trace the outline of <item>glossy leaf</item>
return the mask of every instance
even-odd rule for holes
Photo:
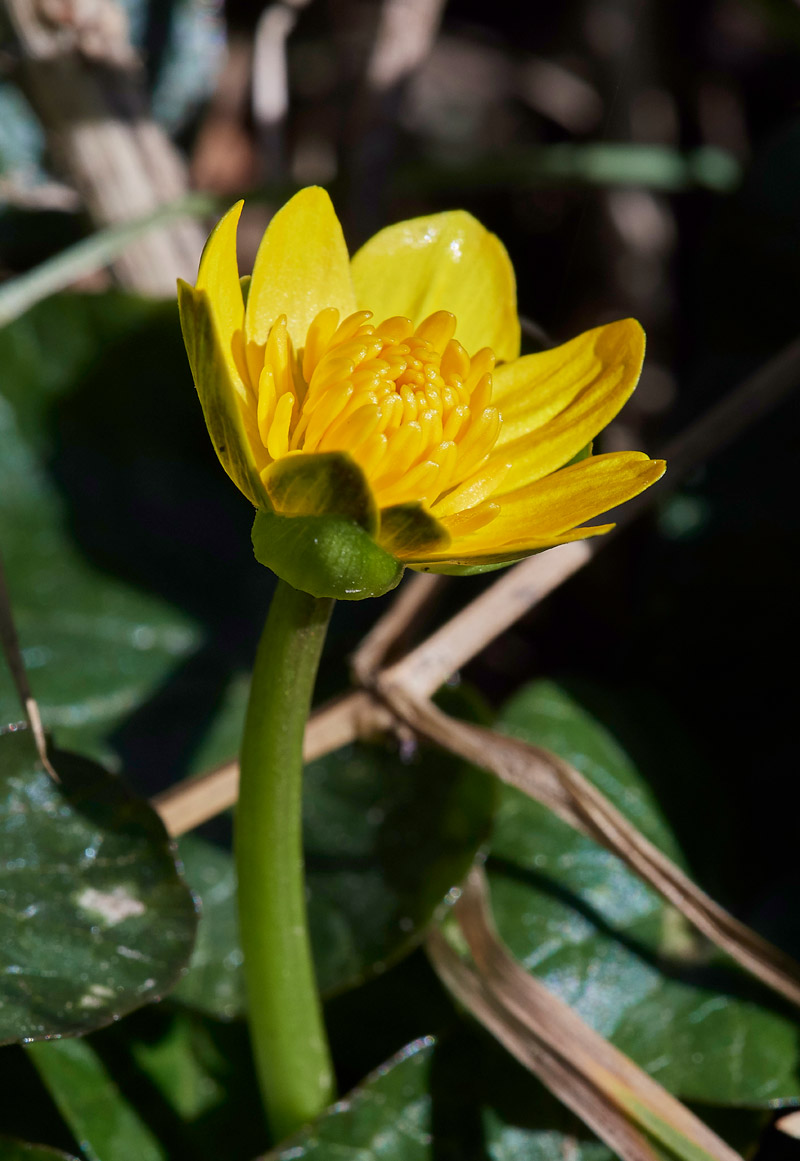
[[[428,1037],[410,1045],[310,1127],[291,1138],[269,1156],[270,1161],[293,1161],[305,1158],[324,1161],[329,1158],[355,1159],[379,1155],[387,1160],[420,1161],[434,1157],[431,1129],[431,1104],[429,1092],[433,1039]]]
[[[612,1161],[612,1153],[534,1079],[490,1039],[461,1028],[437,1041],[428,1035],[408,1045],[312,1125],[285,1142],[268,1155],[268,1161],[355,1161],[378,1156],[385,1161],[435,1161],[439,1158],[490,1158],[494,1161],[562,1161],[566,1155],[576,1161]],[[739,1135],[751,1143],[758,1126],[751,1121],[738,1127]],[[667,1159],[671,1155],[654,1144],[657,1153]]]
[[[674,911],[609,853],[578,834],[520,793],[507,788],[502,795],[489,865],[493,907],[501,936],[517,957],[587,1021],[670,1089],[684,1098],[722,1104],[764,1105],[767,1101],[800,1096],[800,1040],[796,1024],[767,993],[727,963]],[[524,688],[505,709],[501,718],[504,729],[561,754],[593,781],[636,826],[675,860],[681,860],[675,843],[642,776],[608,733],[559,688],[543,682]]]
[[[449,756],[424,749],[409,763],[387,746],[357,744],[308,765],[304,783],[304,824],[309,893],[309,913],[318,979],[327,994],[347,988],[380,971],[415,945],[445,895],[460,882],[488,833],[495,793],[491,779]],[[188,882],[204,901],[191,971],[174,994],[183,1001],[227,1019],[244,1009],[242,958],[236,932],[235,874],[230,854],[192,835],[180,842]]]
[[[193,834],[179,840],[178,847],[186,879],[201,902],[197,938],[188,974],[178,985],[172,996],[188,1005],[224,1019],[230,1019],[243,1013],[246,1005],[242,953],[238,937],[235,866],[231,852]]]
[[[192,949],[196,923],[195,902],[176,869],[169,840],[157,815],[147,804],[133,798],[117,779],[83,758],[57,753],[52,758],[62,782],[56,784],[41,766],[30,733],[22,729],[0,735],[0,843],[4,857],[0,899],[0,1042],[26,1041],[60,1035],[76,1035],[104,1025],[169,991],[184,971]]]

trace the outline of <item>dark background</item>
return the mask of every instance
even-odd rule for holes
[[[449,0],[426,58],[401,83],[377,94],[364,76],[381,10],[379,4],[318,0],[300,12],[289,42],[289,113],[281,124],[258,122],[248,99],[253,38],[261,6],[237,1],[220,9],[176,2],[134,7],[133,28],[156,111],[186,155],[194,184],[227,200],[252,193],[242,236],[242,268],[247,269],[268,213],[288,189],[316,181],[329,186],[353,248],[384,223],[442,208],[466,207],[502,237],[515,264],[521,313],[556,341],[613,318],[634,314],[649,333],[646,370],[634,400],[603,437],[599,451],[631,446],[653,452],[797,336],[800,303],[800,8],[786,0],[696,0],[659,4],[646,0],[583,0],[558,4]],[[523,680],[546,674],[577,692],[649,772],[699,882],[735,913],[796,955],[800,953],[796,721],[797,399],[793,395],[691,474],[581,573],[471,664],[466,675],[496,704]],[[196,497],[192,516],[180,526],[184,549],[212,562],[201,585],[191,587],[174,552],[155,558],[95,535],[104,499],[92,493],[80,443],[81,411],[52,415],[57,450],[49,467],[71,505],[77,542],[96,563],[189,608],[217,642],[195,666],[246,665],[265,597],[243,560],[233,615],[227,595],[248,517],[223,482],[174,486],[166,456],[148,499],[128,498],[148,536],[166,544],[177,528],[162,497]],[[0,269],[7,277],[22,272],[91,229],[83,206],[25,205],[18,192],[65,182],[18,87],[15,55],[4,55],[3,109],[15,109],[0,138],[0,173],[8,203],[0,218]],[[115,741],[128,766],[145,790],[173,780],[182,745],[150,747],[139,717]],[[337,613],[337,656],[350,650],[378,609],[366,606]],[[184,457],[215,471],[197,415],[172,418],[186,427]],[[454,583],[441,607],[469,599],[485,581]],[[103,366],[84,388],[87,416],[104,380]],[[121,449],[131,439],[129,422],[114,423]],[[111,276],[101,273],[82,289],[103,289]],[[791,1147],[773,1137],[765,1157]],[[209,534],[208,504],[222,513]],[[171,710],[157,701],[145,721]],[[242,99],[221,99],[238,84]],[[124,477],[122,450],[114,461]]]

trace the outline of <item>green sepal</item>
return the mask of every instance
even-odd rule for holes
[[[350,456],[342,451],[325,453],[288,455],[272,464],[263,474],[263,480],[275,512],[283,516],[338,516],[353,521],[372,537],[378,532],[378,511],[373,495],[362,470]]]
[[[397,586],[405,567],[376,543],[363,528],[350,519],[336,516],[283,516],[263,510],[256,514],[252,532],[255,557],[288,584],[315,597],[354,600],[381,595]]]
[[[444,550],[450,542],[450,536],[446,529],[418,501],[388,507],[380,512],[379,544],[388,552],[400,558],[435,550]]]

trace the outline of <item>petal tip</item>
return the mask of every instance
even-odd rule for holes
[[[627,317],[608,324],[600,329],[600,339],[612,344],[617,348],[627,346],[635,357],[643,361],[646,344],[646,334],[640,322],[635,318]]]
[[[217,223],[208,238],[201,254],[196,285],[197,289],[211,288],[216,289],[222,284],[238,283],[237,241],[238,225],[244,203],[241,199],[231,207]]]
[[[324,187],[317,185],[305,186],[294,194],[285,204],[279,212],[291,206],[295,209],[300,208],[313,208],[315,202],[322,208],[335,212],[330,194]]]

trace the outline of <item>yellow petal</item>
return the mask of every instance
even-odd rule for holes
[[[266,342],[270,328],[280,314],[287,315],[289,333],[297,350],[304,346],[308,327],[319,312],[330,307],[337,308],[344,319],[357,309],[350,274],[348,254],[341,227],[327,192],[319,187],[309,187],[299,192],[274,215],[262,240],[255,261],[247,303],[246,326],[248,341],[261,345]]]
[[[568,462],[598,434],[618,412],[631,394],[638,380],[644,355],[645,338],[640,325],[632,318],[587,331],[560,348],[521,358],[515,364],[496,370],[493,401],[504,417],[494,454],[512,462],[513,468],[506,482],[508,487],[519,487],[548,475]]]
[[[260,476],[260,472],[267,464],[267,455],[259,436],[255,407],[240,393],[241,381],[229,357],[231,344],[223,344],[220,339],[218,313],[213,308],[208,291],[195,289],[179,279],[178,298],[182,329],[193,377],[211,439],[219,459],[231,479],[255,506],[269,509],[271,505]]]
[[[661,478],[666,468],[664,460],[651,460],[644,452],[624,451],[589,457],[524,488],[495,497],[501,505],[500,521],[530,522],[537,536],[560,532],[580,524],[629,500]]]
[[[464,541],[454,539],[445,553],[418,554],[412,559],[403,560],[405,565],[418,571],[446,573],[453,569],[495,566],[514,563],[547,549],[562,544],[606,534],[614,528],[614,523],[574,529],[559,535],[538,540],[530,538],[504,546],[496,551],[485,550],[476,551]]]
[[[561,542],[561,536],[584,522],[634,497],[661,477],[665,469],[664,461],[653,461],[641,452],[617,452],[586,459],[514,492],[492,497],[500,506],[500,512],[491,523],[474,534],[453,540],[453,549],[471,553],[500,553],[507,546],[554,544]]]
[[[491,469],[484,468],[480,469],[442,497],[431,506],[433,514],[440,520],[459,515],[468,509],[474,508],[492,496],[502,485],[511,467],[509,463],[495,459]]]
[[[412,319],[416,326],[439,310],[449,311],[457,317],[456,337],[471,355],[488,345],[502,361],[516,358],[519,352],[520,333],[516,310],[516,289],[512,266],[502,242],[465,211],[453,211],[397,223],[379,232],[360,249],[352,260],[353,281],[359,306],[373,311],[377,320],[398,315]]]
[[[242,397],[247,396],[244,382],[234,356],[234,335],[244,327],[244,303],[238,269],[236,250],[237,228],[243,204],[240,200],[220,220],[208,238],[201,256],[196,287],[197,291],[207,291],[208,305],[219,340],[222,355],[227,365],[232,383]]]

